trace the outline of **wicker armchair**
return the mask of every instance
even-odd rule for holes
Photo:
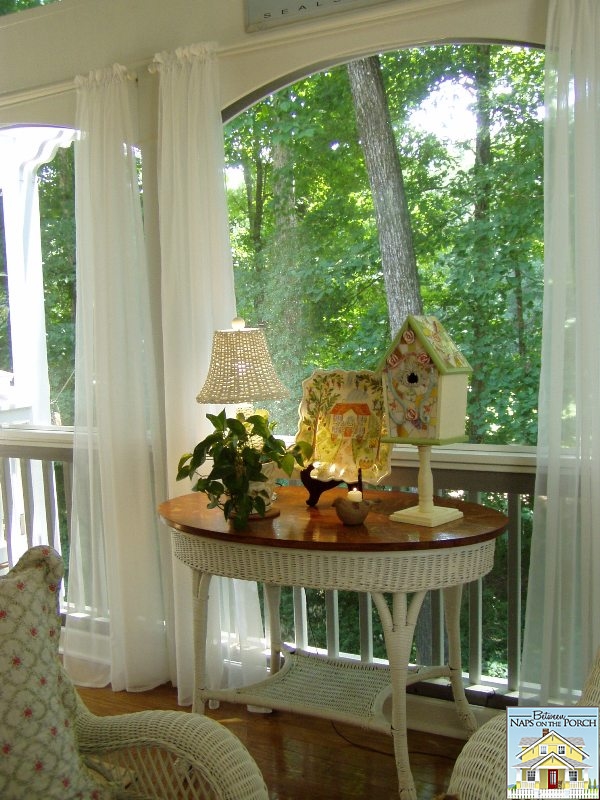
[[[461,800],[505,800],[507,794],[506,771],[506,716],[502,713],[479,728],[466,743],[455,764],[447,793],[455,795]],[[587,679],[578,705],[586,707],[596,706],[600,708],[600,649]]]
[[[62,666],[58,654],[61,621],[57,612],[58,592],[64,568],[61,556],[49,547],[35,547],[28,550],[8,574],[0,577],[0,673],[2,680],[0,711],[2,734],[0,741],[0,797],[5,800],[43,797],[47,800],[222,800],[268,800],[268,793],[259,769],[242,743],[226,728],[214,720],[183,711],[146,711],[99,718],[88,711]]]
[[[103,717],[94,716],[79,699],[75,722],[79,750],[88,766],[111,781],[117,780],[123,787],[118,793],[118,798],[154,798],[161,800],[268,800],[268,793],[258,767],[242,743],[224,726],[209,718],[181,711],[146,711]]]

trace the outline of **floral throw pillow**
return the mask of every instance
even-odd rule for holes
[[[108,800],[115,796],[111,790],[99,787],[86,773],[77,750],[72,714],[63,704],[61,686],[63,676],[58,656],[60,621],[57,610],[58,590],[63,573],[63,560],[52,548],[41,546],[30,549],[7,575],[0,577],[0,721],[0,799],[5,800]]]

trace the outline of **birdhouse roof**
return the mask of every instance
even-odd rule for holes
[[[382,368],[385,368],[387,360],[402,342],[411,343],[416,338],[430,358],[441,375],[461,373],[472,373],[472,368],[436,317],[409,315],[387,352],[382,363]]]

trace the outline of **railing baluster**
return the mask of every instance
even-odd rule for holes
[[[469,647],[468,670],[470,683],[474,685],[481,683],[482,669],[482,632],[483,610],[483,589],[482,578],[472,582],[468,586],[469,618]],[[481,503],[481,491],[468,490],[466,494],[468,502]]]
[[[307,607],[306,602],[306,593],[304,587],[293,587],[293,601],[294,615],[295,637],[295,646],[303,649],[307,647],[308,639]]]
[[[60,552],[60,536],[56,498],[56,489],[54,473],[54,465],[52,461],[41,461],[44,492],[44,506],[48,544]]]
[[[329,657],[334,658],[339,657],[339,622],[338,599],[338,594],[337,590],[329,590],[325,592],[326,620],[327,652]]]
[[[444,653],[445,649],[443,607],[443,596],[441,590],[437,590],[430,593],[431,597],[432,644],[432,664],[444,663]]]
[[[468,586],[469,604],[469,680],[471,684],[477,684],[481,683],[482,667],[482,621],[483,617],[482,588],[482,579],[470,582]]]
[[[361,592],[358,596],[359,604],[359,626],[360,648],[360,655],[361,661],[369,663],[373,661],[373,635],[372,612],[372,599],[370,594]]]
[[[508,515],[509,519],[508,536],[508,572],[507,579],[508,601],[508,635],[507,650],[508,672],[508,691],[517,691],[519,686],[520,674],[521,640],[521,537],[522,528],[521,496],[511,492],[508,497]]]
[[[1,462],[1,468],[2,484],[1,488],[2,510],[3,530],[6,543],[7,553],[7,565],[13,565],[13,500],[11,474],[11,459],[2,457]]]
[[[62,461],[63,480],[64,502],[66,517],[66,532],[68,541],[70,542],[71,538],[72,495],[73,477],[73,462]]]
[[[21,477],[21,483],[23,495],[24,517],[26,539],[28,548],[32,547],[33,543],[34,500],[32,466],[31,459],[22,458],[18,460]]]

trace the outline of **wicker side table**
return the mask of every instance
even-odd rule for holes
[[[508,523],[502,514],[475,504],[457,503],[465,517],[434,529],[389,521],[389,513],[414,503],[414,495],[388,492],[372,494],[380,501],[362,526],[342,526],[329,502],[321,500],[321,507],[308,508],[303,489],[281,489],[277,502],[281,512],[278,518],[253,522],[247,531],[235,532],[217,510],[207,510],[204,497],[191,494],[162,503],[158,511],[171,530],[175,556],[193,569],[195,657],[194,710],[201,713],[208,698],[304,713],[387,732],[393,736],[400,797],[417,800],[408,757],[406,726],[406,686],[419,679],[444,676],[450,678],[458,714],[470,732],[477,726],[465,696],[462,680],[459,620],[462,586],[485,575],[492,568],[495,540]],[[286,652],[283,668],[279,669],[280,646],[279,603],[281,585],[369,592],[380,614],[390,667],[320,657],[300,651]],[[208,588],[213,575],[261,581],[265,586],[271,633],[271,675],[260,683],[236,689],[208,690],[205,681],[205,653]],[[448,639],[448,663],[409,673],[408,668],[414,630],[423,599],[430,589],[443,589]],[[392,594],[391,608],[384,595]]]

